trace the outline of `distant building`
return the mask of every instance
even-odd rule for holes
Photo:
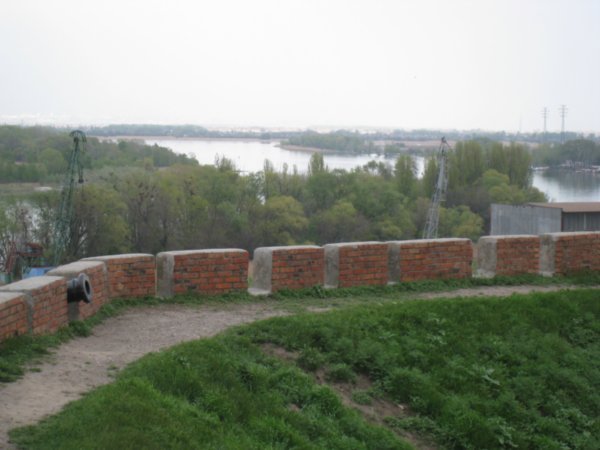
[[[523,205],[513,205],[491,204],[491,235],[507,235],[530,234],[536,235],[553,232],[590,231],[600,231],[600,202],[561,202],[557,203],[530,203]]]

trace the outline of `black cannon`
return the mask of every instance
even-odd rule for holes
[[[77,277],[72,279],[68,281],[67,286],[67,299],[68,303],[83,301],[86,303],[91,303],[92,299],[92,287],[88,276],[84,273],[80,273]]]

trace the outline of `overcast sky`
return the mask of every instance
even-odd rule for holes
[[[68,124],[107,123],[189,123],[212,126],[216,125],[305,127],[310,126],[427,128],[529,131],[542,129],[542,107],[549,107],[548,130],[560,130],[559,105],[568,105],[567,130],[600,132],[600,0],[499,0],[495,1],[413,0],[216,0],[212,1],[154,0],[0,0],[0,123],[54,122]]]

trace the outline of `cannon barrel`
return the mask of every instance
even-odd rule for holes
[[[68,281],[67,286],[67,301],[70,303],[74,302],[83,301],[86,303],[91,303],[92,299],[92,287],[88,276],[84,273],[80,273],[77,277],[72,279]]]

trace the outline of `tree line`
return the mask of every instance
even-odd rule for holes
[[[538,166],[544,166],[557,167],[568,163],[571,165],[593,166],[592,165],[600,166],[600,144],[590,139],[574,139],[561,144],[544,144],[532,151],[533,163]]]
[[[71,241],[65,255],[70,261],[85,256],[126,252],[157,252],[167,250],[203,248],[236,247],[251,250],[261,246],[342,242],[346,241],[411,239],[421,237],[437,173],[437,163],[434,156],[427,161],[423,177],[418,178],[414,157],[406,154],[398,157],[394,166],[374,161],[350,171],[328,169],[321,154],[315,152],[305,175],[286,168],[278,173],[269,161],[265,161],[263,171],[244,175],[227,159],[219,159],[214,166],[176,164],[159,170],[153,166],[133,168],[127,173],[107,173],[95,182],[78,187],[74,196],[74,213],[70,226]],[[486,229],[490,202],[519,203],[545,200],[544,195],[530,186],[530,154],[524,146],[516,144],[505,145],[494,142],[459,142],[450,154],[449,186],[447,200],[440,214],[439,236],[478,238]],[[27,239],[37,241],[49,249],[59,192],[35,193],[28,201],[35,211],[36,219],[29,228]],[[15,224],[8,207],[0,215],[0,223]]]
[[[72,140],[64,130],[42,127],[33,127],[25,128],[14,126],[0,126],[0,182],[49,182],[61,180],[67,169],[69,156],[73,146]],[[85,170],[99,169],[103,167],[122,167],[131,166],[146,167],[150,166],[158,168],[178,164],[198,164],[195,160],[184,155],[176,154],[170,149],[154,145],[150,146],[137,141],[124,141],[116,142],[87,137],[86,152],[81,156]]]
[[[313,132],[308,132],[293,136],[282,143],[289,145],[348,153],[374,153],[377,149],[373,142],[367,141],[364,136],[357,133],[353,133],[345,131],[336,131],[338,132],[324,134]]]

